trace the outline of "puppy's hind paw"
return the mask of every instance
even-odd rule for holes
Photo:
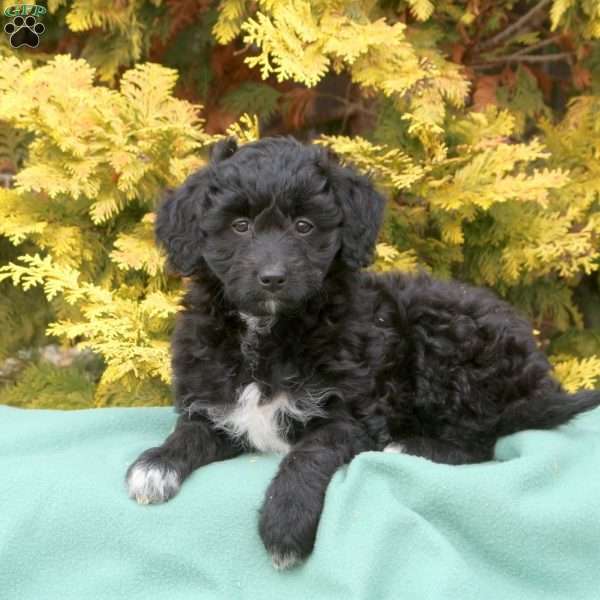
[[[391,443],[386,446],[383,450],[383,452],[388,453],[405,453],[405,445],[395,442],[397,443]]]
[[[181,483],[179,473],[171,464],[157,457],[151,459],[145,458],[145,453],[129,467],[126,477],[126,484],[129,497],[136,500],[140,504],[149,504],[162,503],[167,501],[178,493]]]

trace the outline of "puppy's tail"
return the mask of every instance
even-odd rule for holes
[[[506,435],[527,429],[552,429],[567,422],[578,414],[600,406],[600,390],[590,390],[569,394],[563,391],[553,392],[547,395],[521,400],[509,405],[501,415],[498,425],[498,436]]]

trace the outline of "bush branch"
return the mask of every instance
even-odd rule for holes
[[[518,53],[490,59],[485,63],[469,65],[475,69],[483,69],[495,67],[499,64],[515,62],[525,62],[536,63],[553,62],[563,60],[567,60],[572,57],[572,53],[568,52],[536,55],[529,55]]]
[[[498,44],[515,33],[527,24],[530,19],[541,10],[550,4],[551,0],[541,0],[525,14],[512,24],[479,46],[479,50],[484,50],[492,47]]]

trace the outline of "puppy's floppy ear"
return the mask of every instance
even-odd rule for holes
[[[369,265],[372,261],[372,257],[379,230],[382,222],[385,203],[383,196],[377,192],[370,180],[366,177],[359,174],[349,167],[343,167],[338,164],[331,165],[332,156],[330,154],[330,183],[343,215],[341,258],[346,265],[352,269],[357,269]]]
[[[170,267],[183,276],[190,276],[196,274],[203,260],[202,255],[204,246],[205,234],[201,227],[202,218],[209,205],[207,193],[209,185],[210,171],[213,165],[233,155],[237,149],[237,143],[234,138],[228,138],[217,143],[210,152],[211,164],[191,175],[180,187],[168,192],[165,199],[158,209],[155,228],[156,241],[166,250]]]

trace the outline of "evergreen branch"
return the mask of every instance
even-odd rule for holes
[[[531,19],[534,16],[541,10],[547,6],[553,0],[540,0],[534,7],[512,24],[479,46],[479,50],[485,50],[495,46],[509,37],[524,27]]]
[[[549,45],[555,44],[559,38],[559,36],[552,36],[552,37],[541,41],[535,44],[526,47],[514,53],[516,55],[521,55],[528,54],[534,50],[538,50]]]
[[[525,62],[538,63],[553,62],[570,59],[572,56],[572,52],[559,52],[561,53],[556,53],[541,55],[526,55],[518,53],[489,59],[487,63],[474,64],[470,65],[471,68],[478,69],[484,69],[496,67],[499,64],[515,62]]]
[[[345,101],[349,103],[350,101],[352,89],[353,84],[351,80],[347,84],[344,97]],[[342,132],[346,131],[347,127],[348,121],[351,115],[350,110],[348,110],[344,116],[341,127]]]

